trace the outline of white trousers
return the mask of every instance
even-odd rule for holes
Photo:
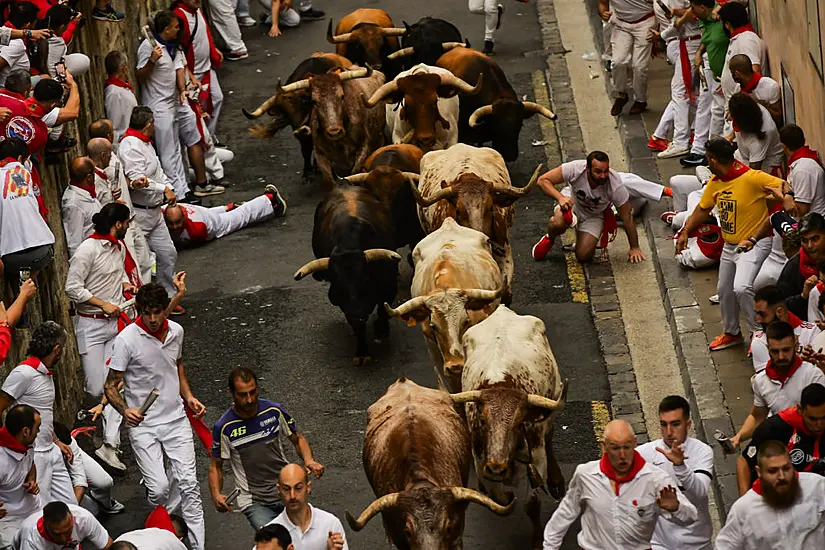
[[[127,231],[124,241],[134,260],[137,264],[142,282],[147,283],[151,281],[151,272],[152,262],[150,256],[150,250],[143,232],[133,223]]]
[[[73,464],[65,464],[70,474],[73,487],[83,487],[88,490],[79,504],[96,515],[102,510],[111,508],[113,479],[96,460],[82,450],[73,437],[70,447],[74,455]]]
[[[763,263],[770,253],[771,243],[769,239],[760,239],[755,247],[748,252],[740,253],[735,252],[736,245],[725,244],[722,252],[719,269],[717,289],[724,332],[733,335],[737,335],[741,333],[739,316],[741,312],[745,319],[746,327],[749,331],[754,332],[760,328],[756,321],[754,306],[754,281]]]
[[[666,108],[655,131],[653,136],[665,139],[669,131],[672,127],[673,134],[672,141],[677,146],[687,147],[690,140],[690,104],[689,91],[686,87],[682,71],[682,62],[680,50],[680,40],[676,39],[667,44],[667,52],[668,58],[674,67],[674,73],[671,82],[671,99]],[[685,42],[692,74],[692,61],[701,43],[698,39]]]
[[[611,21],[614,25],[612,36],[613,66],[612,75],[615,92],[619,94],[627,93],[629,86],[630,71],[632,70],[633,76],[632,84],[635,102],[647,102],[648,73],[652,50],[652,46],[648,39],[649,31],[657,25],[655,17],[651,17],[638,23],[630,24],[613,17]]]
[[[218,225],[213,229],[215,238],[220,238],[239,230],[251,224],[262,222],[273,215],[273,206],[268,196],[263,195],[244,203],[244,204],[232,210],[220,212],[218,218]],[[216,207],[216,209],[222,209],[226,207]]]
[[[74,320],[74,325],[79,352],[85,376],[85,392],[99,400],[103,394],[105,381],[108,375],[108,361],[112,358],[114,341],[118,333],[117,319],[95,319],[77,315]],[[114,447],[119,447],[122,416],[110,406],[106,406],[103,413],[104,443]]]
[[[64,459],[59,447],[55,444],[45,451],[34,451],[34,463],[36,468],[37,480],[40,491],[41,503],[46,504],[53,501],[60,501],[70,504],[77,504],[70,476],[65,464]]]
[[[234,4],[233,0],[210,0],[209,5],[211,21],[214,25],[216,30],[223,40],[227,48],[231,52],[239,52],[247,49],[245,44],[242,38],[242,34],[235,15]]]
[[[631,206],[636,213],[639,213],[648,200],[659,201],[661,198],[665,187],[657,183],[646,180],[635,174],[631,173],[621,173],[621,178],[622,182],[629,191]]]
[[[602,60],[608,61],[612,61],[612,37],[613,27],[612,23],[602,21],[602,33],[604,50],[602,56]]]
[[[483,14],[485,17],[485,32],[484,41],[494,41],[494,37],[498,20],[498,0],[469,0],[468,4],[469,12],[476,14]]]
[[[205,528],[202,502],[196,472],[195,450],[192,432],[188,419],[184,417],[158,426],[130,428],[129,435],[136,461],[148,492],[148,500],[152,506],[163,505],[172,513],[180,505],[182,515],[190,530],[189,541],[193,550],[205,550]],[[171,471],[167,474],[165,466],[167,460]]]
[[[707,83],[707,88],[701,90],[696,105],[694,137],[691,153],[704,155],[706,142],[713,136],[720,136],[723,130],[724,118],[724,97],[721,93],[721,86],[714,78],[709,66],[706,53],[705,55],[703,72]]]
[[[216,72],[213,70],[210,71],[210,79],[209,90],[213,108],[211,116],[207,124],[208,129],[214,138],[216,133],[216,129],[220,115],[224,99],[224,95]],[[201,82],[205,73],[195,75]]]
[[[155,253],[156,257],[157,271],[156,271],[158,282],[163,285],[170,297],[174,296],[176,290],[173,284],[174,271],[177,259],[177,253],[166,225],[160,208],[148,210],[135,207],[135,216],[138,226],[143,232],[150,250]],[[150,278],[143,282],[149,282]]]
[[[154,112],[156,149],[168,183],[174,191],[177,197],[182,199],[189,190],[186,179],[186,173],[182,158],[181,141],[187,149],[200,142],[201,138],[197,128],[194,112],[188,105],[179,105],[172,111],[159,109]]]
[[[295,27],[299,25],[301,20],[299,12],[294,8],[288,8],[288,9],[281,11],[279,15],[279,26],[290,27]],[[267,10],[267,15],[271,14],[272,4],[272,0],[259,0],[259,4]],[[311,8],[311,1],[307,7],[306,3],[296,2],[299,11],[304,11]]]
[[[784,253],[782,237],[774,232],[771,239],[771,251],[761,267],[753,285],[756,291],[763,287],[776,284],[784,266],[788,259]]]
[[[689,194],[695,191],[702,189],[702,183],[696,176],[690,175],[677,175],[670,178],[670,184],[672,191],[673,208],[675,212],[682,212],[687,211],[688,215],[694,210],[688,207],[688,203],[687,199]]]

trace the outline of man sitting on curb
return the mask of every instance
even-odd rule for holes
[[[818,271],[817,262],[821,259],[825,259],[825,217],[815,212],[810,212],[800,219],[797,230],[801,238],[801,247],[798,254],[790,258],[784,267],[777,282],[777,287],[786,299],[789,310],[803,320],[807,320],[808,304],[807,292],[802,296],[807,282],[809,291],[813,288],[818,280]]]

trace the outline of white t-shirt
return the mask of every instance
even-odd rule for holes
[[[39,497],[28,492],[23,485],[33,465],[33,452],[19,453],[5,447],[0,447],[0,501],[7,515],[0,519],[0,531],[4,525],[13,522],[21,522],[30,515],[36,512],[42,508]]]
[[[794,161],[789,167],[788,181],[794,193],[794,201],[810,205],[810,211],[825,215],[825,171],[815,160],[804,157]]]
[[[327,550],[327,543],[329,532],[340,533],[344,539],[343,550],[349,550],[345,531],[339,519],[335,516],[323,510],[317,508],[309,504],[311,512],[311,520],[306,532],[302,532],[300,528],[292,523],[284,509],[270,524],[279,524],[285,526],[290,533],[294,550]]]
[[[177,364],[182,355],[184,331],[180,324],[169,320],[166,340],[162,342],[133,323],[120,332],[115,340],[114,349],[109,368],[116,371],[124,372],[126,402],[129,408],[140,407],[153,388],[160,390],[160,395],[146,414],[140,427],[160,425],[186,417],[180,393],[180,383]]]
[[[109,187],[111,182],[117,179],[121,194],[119,201],[125,203],[130,209],[130,213],[135,214],[131,197],[131,192],[126,177],[123,166],[117,154],[113,153],[110,158],[109,164],[104,171],[107,177],[106,186]]]
[[[119,140],[129,127],[132,110],[138,105],[137,99],[134,92],[128,88],[114,85],[107,85],[104,91],[104,98],[105,110],[107,118],[112,121],[115,142],[112,147],[119,147]]]
[[[769,105],[777,103],[781,100],[781,89],[779,83],[772,79],[773,78],[763,76],[759,81],[754,89],[749,93],[752,97],[761,103]]]
[[[108,241],[100,239],[86,239],[79,246],[70,261],[65,288],[66,295],[75,302],[79,312],[87,314],[102,314],[100,308],[84,303],[95,297],[116,305],[123,302],[123,293],[122,284],[129,281],[124,266],[126,250],[125,243],[118,247]]]
[[[88,542],[99,548],[105,548],[110,539],[107,531],[90,512],[77,505],[67,504],[74,519],[74,529],[72,533],[72,540],[79,543]],[[39,534],[37,524],[42,517],[42,512],[38,511],[27,518],[22,524],[13,544],[14,550],[63,550],[71,547],[57,544],[48,541]]]
[[[1,390],[13,398],[16,404],[25,404],[34,408],[41,414],[41,425],[33,447],[37,451],[49,451],[54,444],[53,409],[55,398],[55,388],[53,376],[41,361],[36,368],[26,364],[20,364],[13,369],[3,383]]]
[[[729,43],[725,61],[721,76],[721,85],[727,102],[733,94],[740,90],[739,85],[734,81],[729,66],[730,59],[735,55],[740,54],[747,55],[753,64],[759,64],[763,72],[767,64],[767,53],[765,44],[757,34],[751,31],[745,31],[731,38]]]
[[[150,187],[143,189],[134,188],[130,190],[130,195],[134,204],[153,207],[159,206],[165,202],[164,191],[167,181],[158,157],[152,144],[136,137],[128,136],[121,141],[118,155],[122,164],[122,172],[128,180],[133,181],[141,177],[147,177],[151,182]],[[160,214],[159,208],[156,213]]]
[[[165,46],[160,45],[163,52],[161,57],[157,60],[151,74],[141,86],[142,96],[142,103],[156,111],[161,110],[172,111],[178,108],[179,96],[176,84],[176,71],[185,67],[185,58],[183,53],[177,49],[174,61]],[[144,40],[138,48],[136,69],[141,69],[148,63],[153,49],[148,41]]]
[[[825,376],[820,369],[809,363],[805,362],[783,384],[768,377],[766,369],[757,373],[750,379],[754,395],[754,406],[767,408],[770,414],[775,414],[787,408],[795,406],[799,403],[803,389],[814,382],[825,386]]]
[[[629,199],[629,194],[618,173],[611,169],[608,183],[594,188],[590,184],[587,175],[587,165],[586,160],[575,160],[562,164],[562,175],[565,183],[571,187],[572,195],[574,202],[574,212],[580,220],[601,216],[604,211],[611,203],[618,208],[626,203]]]
[[[653,13],[653,0],[611,0],[610,7],[616,17],[622,21],[629,23],[637,21],[649,14]]]
[[[69,255],[70,259],[80,245],[94,230],[94,225],[91,218],[101,210],[102,206],[98,200],[85,190],[73,185],[69,185],[64,192],[61,204],[61,210]]]
[[[765,367],[770,359],[767,344],[767,338],[764,331],[760,330],[753,333],[753,338],[751,344],[752,357],[754,368],[756,372],[762,371]],[[814,323],[802,321],[792,313],[789,321],[798,339],[798,345],[802,347],[813,344],[820,332],[819,328]]]
[[[25,43],[23,39],[14,39],[4,46],[0,46],[0,56],[6,61],[7,66],[0,70],[0,87],[4,87],[7,76],[13,70],[19,69],[30,70],[30,62],[27,53]]]
[[[207,32],[207,28],[208,24],[203,15],[202,11],[199,9],[195,15],[186,10],[183,11],[189,25],[190,32],[195,32],[192,38],[192,42],[194,57],[194,67],[191,68],[193,73],[197,76],[201,76],[211,69],[210,47]],[[196,16],[198,19],[197,29],[195,29]]]
[[[0,256],[40,246],[55,243],[55,238],[47,224],[40,214],[31,173],[24,166],[17,162],[12,162],[0,168],[0,185],[2,185],[2,194],[0,194]]]
[[[735,132],[736,141],[738,148],[738,154],[745,164],[762,162],[762,171],[770,173],[772,168],[782,166],[784,158],[782,146],[776,126],[770,114],[764,106],[759,105],[762,116],[762,123],[761,130],[765,133],[765,137],[761,140],[754,134]]]
[[[148,528],[125,533],[117,538],[115,542],[122,541],[129,542],[136,546],[138,550],[186,550],[185,544],[178,539],[174,534],[167,530],[155,528]]]

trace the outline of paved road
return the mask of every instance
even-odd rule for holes
[[[208,406],[207,421],[211,426],[230,404],[225,378],[231,368],[244,364],[261,372],[262,396],[284,403],[308,438],[318,460],[327,465],[327,474],[314,484],[312,502],[343,517],[346,509],[357,515],[373,498],[361,466],[361,450],[367,408],[402,374],[422,384],[435,384],[420,330],[394,320],[390,339],[373,350],[374,363],[361,367],[352,366],[353,336],[341,313],[327,302],[327,286],[310,279],[295,283],[291,276],[299,266],[313,258],[310,244],[313,212],[323,196],[317,184],[303,186],[300,181],[301,157],[297,144],[288,131],[267,142],[248,136],[249,122],[242,117],[240,107],[253,108],[274,92],[276,77],[287,77],[297,63],[317,50],[329,51],[323,21],[288,30],[278,39],[267,38],[262,27],[244,30],[251,58],[228,66],[220,75],[226,98],[219,135],[237,154],[227,173],[235,185],[219,201],[244,200],[259,194],[266,182],[276,183],[290,204],[287,217],[243,231],[201,248],[180,253],[178,267],[188,272],[189,295],[184,303],[190,314],[181,321],[186,330],[185,360],[195,393]],[[568,408],[557,418],[556,448],[568,480],[574,466],[599,455],[593,427],[593,402],[609,400],[606,376],[588,304],[573,303],[564,258],[557,248],[546,263],[537,264],[529,258],[533,241],[543,232],[551,202],[535,192],[518,203],[513,239],[516,270],[513,308],[520,313],[540,316],[547,325],[548,335],[564,376],[571,378]],[[497,58],[520,96],[533,97],[532,72],[543,69],[539,25],[534,5],[508,2],[499,39]],[[528,549],[530,525],[520,505],[510,517],[500,518],[474,505],[468,508],[464,540],[467,548]],[[207,525],[207,549],[250,548],[253,532],[241,514],[219,515],[212,507],[206,482],[208,460],[200,448],[199,468]],[[483,43],[483,18],[469,14],[463,1],[421,4],[390,0],[380,3],[400,23],[429,15],[454,21],[477,48]],[[126,477],[119,479],[115,495],[127,505],[128,513],[107,521],[113,535],[138,527],[149,510],[134,466]],[[543,148],[530,146],[532,140],[541,138],[537,116],[527,121],[521,135],[521,157],[509,166],[514,185],[524,185],[539,161],[546,164]],[[359,533],[346,532],[352,549],[368,549],[389,547],[378,518]],[[348,0],[320,2],[316,5],[338,19],[353,9],[379,3]],[[402,261],[398,301],[409,298],[410,268]],[[544,495],[543,521],[549,517],[556,504]],[[126,465],[135,465],[127,450]],[[572,535],[566,547],[576,547]]]

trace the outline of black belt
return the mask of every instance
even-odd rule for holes
[[[133,202],[133,207],[146,210],[150,210],[154,209],[159,208],[163,205],[159,204],[154,206],[147,206],[134,203]]]

